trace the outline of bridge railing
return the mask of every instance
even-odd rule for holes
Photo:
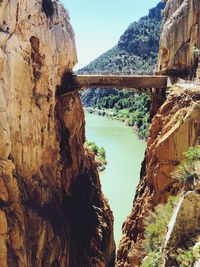
[[[143,76],[142,75],[146,76],[144,75],[154,75],[151,73],[146,73],[144,74],[136,73],[132,71],[124,72],[125,71],[121,72],[103,72],[95,71],[91,72],[87,71],[77,71],[79,72],[74,72],[75,75],[87,75],[85,76],[91,75],[104,76],[102,75],[112,76],[116,75],[117,76],[131,76],[135,75],[135,76],[139,75]]]

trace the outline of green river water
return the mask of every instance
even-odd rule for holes
[[[146,146],[145,142],[138,139],[136,134],[134,134],[131,128],[126,126],[121,122],[85,112],[86,124],[86,137],[88,141],[94,141],[97,145],[105,148],[106,152],[106,157],[108,164],[105,171],[100,174],[102,189],[109,201],[109,203],[114,215],[114,233],[116,244],[117,246],[121,236],[122,225],[131,210],[133,200],[137,184],[138,184],[141,164],[143,159]]]

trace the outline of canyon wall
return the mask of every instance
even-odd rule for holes
[[[43,0],[0,0],[0,7],[0,266],[9,267],[24,267],[28,266],[47,267],[68,267],[113,266],[115,248],[112,229],[113,217],[107,202],[102,193],[97,171],[93,156],[84,149],[85,135],[83,110],[77,93],[60,94],[67,93],[68,71],[72,69],[77,61],[73,30],[69,22],[69,16],[59,1]]]
[[[120,242],[117,257],[117,262],[116,266],[121,267],[127,267],[140,266],[145,254],[143,245],[145,224],[145,219],[149,211],[153,209],[158,203],[165,203],[170,195],[174,195],[180,190],[180,184],[172,178],[171,174],[179,163],[184,159],[184,152],[190,147],[199,144],[200,132],[200,87],[194,88],[187,87],[181,87],[177,86],[173,88],[166,101],[161,107],[153,119],[147,143],[147,147],[145,159],[142,165],[140,182],[137,188],[136,195],[133,204],[133,208],[131,213],[128,217],[123,226],[123,236]]]
[[[163,257],[164,261],[162,265],[171,267],[172,266],[179,266],[180,264],[178,263],[176,258],[177,250],[184,247],[186,251],[187,249],[192,247],[196,249],[200,247],[199,241],[200,223],[200,194],[199,189],[200,183],[196,184],[190,190],[183,193],[177,206],[176,206],[171,219],[168,226],[166,237],[163,247]],[[194,259],[192,264],[188,263],[188,266],[194,267],[197,260],[197,265],[200,258],[199,254],[196,253],[196,259]],[[198,177],[199,180],[199,165],[197,169]]]
[[[118,249],[116,267],[127,267],[140,266],[145,254],[143,243],[145,227],[145,220],[150,210],[152,210],[160,203],[165,203],[170,195],[175,195],[180,189],[180,183],[173,179],[171,174],[179,163],[184,159],[184,153],[190,147],[199,144],[200,132],[200,91],[198,86],[191,85],[176,86],[171,90],[167,99],[153,119],[147,143],[147,148],[145,158],[142,164],[140,182],[137,188],[132,211],[123,225],[123,235]],[[198,64],[198,59],[192,52],[193,47],[200,48],[200,2],[197,0],[166,0],[166,5],[163,14],[163,19],[161,31],[160,48],[156,72],[160,74],[166,74],[175,75],[186,78],[193,78]]]
[[[199,0],[167,0],[163,15],[163,19],[161,35],[160,44],[160,50],[157,69],[156,72],[164,74],[178,75],[186,78],[194,76],[198,61],[194,55],[192,51],[194,47],[200,48],[200,4]]]

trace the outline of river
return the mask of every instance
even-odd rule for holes
[[[138,139],[136,134],[134,134],[131,128],[124,125],[124,123],[104,117],[103,117],[85,112],[86,124],[86,137],[88,141],[94,141],[97,145],[105,148],[106,152],[106,158],[108,163],[106,167],[106,170],[100,173],[100,178],[102,186],[102,190],[108,199],[112,211],[114,215],[114,233],[116,244],[117,246],[122,234],[122,225],[131,210],[133,200],[137,184],[138,184],[141,164],[143,159],[146,146],[145,142]]]

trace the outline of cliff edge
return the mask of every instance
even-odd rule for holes
[[[198,60],[194,56],[192,52],[193,48],[195,47],[199,49],[200,47],[200,4],[199,0],[165,0],[166,4],[163,15],[163,20],[161,30],[160,47],[160,51],[158,61],[157,72],[164,74],[177,75],[186,78],[191,78],[195,75],[195,71],[198,64]]]
[[[4,0],[0,2],[0,230],[0,266],[9,267],[21,266],[54,267],[58,266],[65,267],[113,266],[115,248],[112,229],[113,217],[107,202],[102,193],[96,166],[93,158],[83,147],[85,140],[84,115],[78,93],[71,93],[61,96],[60,92],[67,92],[67,72],[72,69],[77,60],[75,47],[74,34],[69,21],[69,16],[59,1],[43,0],[12,1]]]
[[[137,188],[136,195],[133,204],[133,208],[131,213],[128,217],[123,226],[123,235],[118,249],[117,262],[117,267],[127,267],[140,266],[145,254],[143,245],[145,226],[145,220],[150,211],[160,203],[166,203],[169,196],[176,195],[180,188],[180,184],[172,178],[172,173],[179,164],[184,158],[184,153],[188,148],[199,144],[200,128],[200,93],[199,88],[191,88],[176,86],[172,90],[167,99],[153,119],[147,144],[145,159],[142,165],[140,182]]]

